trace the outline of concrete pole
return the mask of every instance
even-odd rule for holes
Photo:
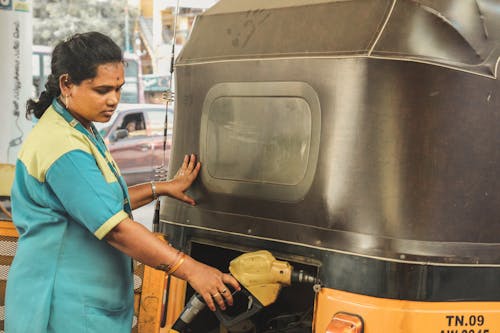
[[[129,5],[125,6],[125,28],[124,26],[125,31],[125,35],[124,51],[130,53],[134,52],[133,51],[130,44],[129,23],[129,17],[128,6]]]
[[[25,118],[25,107],[27,99],[33,95],[32,73],[32,0],[0,0],[0,119],[0,163],[15,163],[20,146],[31,128],[33,123]]]
[[[162,32],[162,22],[161,11],[162,7],[161,0],[153,0],[153,25],[152,29],[153,37],[153,44],[152,46],[153,50],[153,54],[151,55],[152,59],[153,73],[158,73],[158,62],[157,55],[158,50],[163,43]]]

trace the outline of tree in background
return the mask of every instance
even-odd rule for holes
[[[127,0],[33,0],[33,44],[53,46],[59,41],[77,32],[98,31],[105,34],[111,38],[125,50],[126,48],[125,37],[128,36],[129,42],[133,34],[134,24],[139,14],[138,8],[129,6]],[[127,9],[128,11],[128,35],[125,31]]]

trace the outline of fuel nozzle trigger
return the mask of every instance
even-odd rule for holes
[[[248,291],[245,287],[241,286],[241,290],[232,292],[233,300],[233,305],[226,307],[226,310],[222,310],[218,307],[216,307],[215,315],[219,320],[225,327],[230,327],[243,321],[244,320],[249,318],[261,310],[264,306],[257,298]]]

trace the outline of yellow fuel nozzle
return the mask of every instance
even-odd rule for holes
[[[269,251],[263,250],[243,254],[231,261],[229,266],[229,270],[234,277],[254,296],[265,306],[274,303],[282,286],[289,286],[291,283],[293,267],[288,262],[277,260]]]
[[[239,297],[243,296],[248,307],[245,307],[245,311],[236,316],[230,315],[226,315],[225,311],[216,310],[216,315],[223,324],[228,327],[240,321],[250,317],[264,307],[274,303],[277,298],[282,286],[288,286],[294,283],[319,283],[318,279],[302,271],[293,271],[293,267],[287,262],[278,260],[268,251],[264,250],[246,253],[241,255],[230,262],[229,270],[244,288],[238,293]],[[201,296],[195,293],[190,299],[179,317],[170,330],[169,333],[183,332],[185,327],[190,323],[205,306]]]

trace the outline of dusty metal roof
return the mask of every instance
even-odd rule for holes
[[[429,63],[496,78],[500,54],[500,1],[495,0],[295,0],[222,0],[198,17],[190,37],[193,42],[186,45],[176,61],[178,65],[228,60],[258,59],[290,57],[369,57]]]

